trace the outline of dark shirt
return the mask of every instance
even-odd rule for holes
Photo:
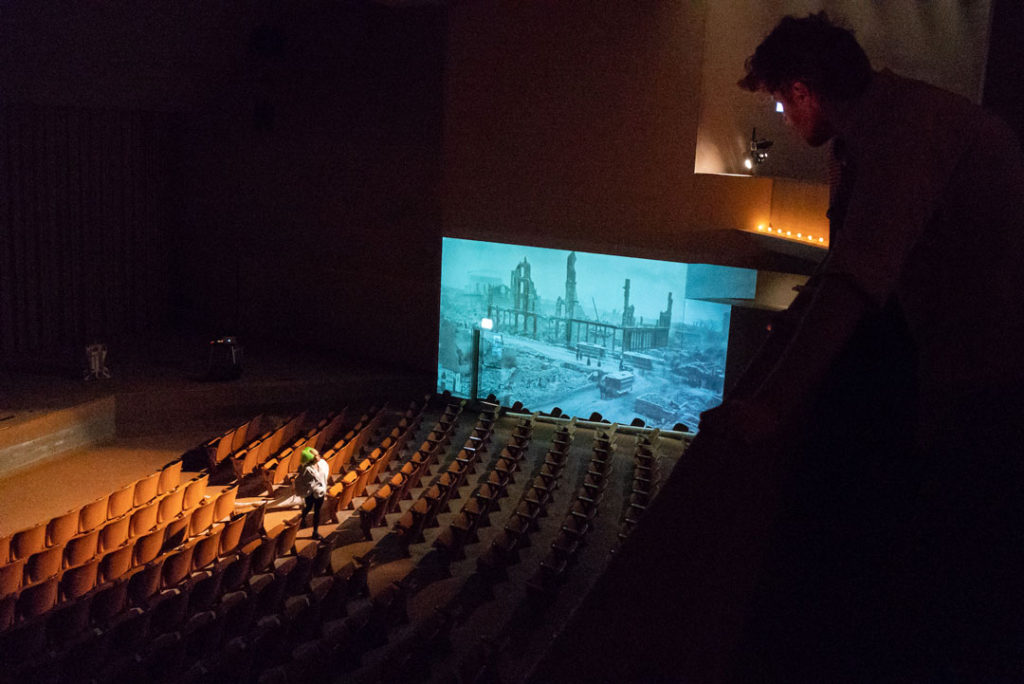
[[[1024,382],[1024,245],[1024,170],[1018,140],[1006,124],[960,96],[885,71],[875,74],[868,89],[841,121],[834,147],[843,180],[831,194],[832,244],[820,274],[849,279],[876,310],[895,305],[903,314],[916,350],[922,398],[936,404],[977,389]]]

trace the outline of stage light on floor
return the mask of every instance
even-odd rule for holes
[[[87,367],[84,373],[84,379],[88,381],[94,379],[109,379],[112,375],[106,365],[107,349],[105,344],[97,343],[86,346],[86,353]]]

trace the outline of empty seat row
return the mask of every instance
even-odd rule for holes
[[[170,493],[179,486],[182,464],[180,459],[176,459],[150,475],[131,483],[111,494],[52,518],[48,521],[0,538],[0,566],[27,558],[48,548],[65,544],[76,535],[87,533],[112,520],[119,518],[140,507],[145,506],[159,497]]]

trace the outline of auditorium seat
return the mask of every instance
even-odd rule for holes
[[[47,644],[46,625],[46,619],[27,619],[6,632],[0,633],[0,662],[4,664],[5,676],[44,652]]]
[[[13,534],[4,536],[0,536],[0,566],[8,563],[11,559],[11,542]]]
[[[0,632],[5,631],[15,624],[17,616],[16,609],[18,597],[15,593],[6,597],[0,596]]]
[[[234,551],[238,546],[246,520],[246,515],[239,515],[225,523],[221,532],[219,556],[224,557],[229,553]]]
[[[193,509],[204,501],[209,478],[209,473],[203,473],[189,481],[185,486],[182,504],[182,509],[187,511]]]
[[[223,593],[223,580],[227,565],[210,565],[207,569],[194,571],[187,581],[191,584],[189,611],[192,614],[212,609]]]
[[[134,544],[133,566],[142,566],[154,560],[160,555],[164,545],[164,529],[157,529],[135,539]]]
[[[196,540],[192,560],[192,570],[198,570],[205,568],[218,560],[223,527],[212,531],[207,535]]]
[[[219,648],[224,624],[222,617],[213,610],[207,609],[194,612],[181,630],[184,652],[191,662],[205,657]]]
[[[182,458],[177,458],[163,466],[159,472],[158,487],[158,495],[166,494],[179,486],[183,464]]]
[[[101,557],[99,569],[104,582],[115,580],[125,576],[131,568],[134,550],[132,545],[126,545],[106,553]]]
[[[80,509],[75,509],[64,514],[52,518],[47,524],[46,541],[47,546],[52,546],[63,545],[78,532]]]
[[[166,589],[174,589],[179,586],[192,570],[193,555],[195,550],[196,540],[191,540],[178,549],[168,552],[162,556],[163,560],[162,587]]]
[[[124,610],[127,604],[127,598],[128,578],[123,578],[113,581],[99,584],[92,595],[92,602],[90,608],[90,620],[95,627],[106,628],[114,618]],[[102,567],[99,575],[98,582],[102,582]]]
[[[107,520],[108,503],[109,495],[105,495],[82,506],[79,512],[79,525],[78,529],[79,533],[83,533],[90,532],[97,529],[104,524]]]
[[[159,524],[164,525],[177,518],[182,514],[183,506],[184,488],[180,487],[165,495],[159,500],[157,520]]]
[[[395,524],[394,530],[403,536],[407,544],[416,543],[423,540],[422,532],[430,514],[430,506],[426,497],[420,497],[401,517]]]
[[[161,551],[167,551],[179,546],[191,536],[189,533],[192,521],[192,511],[182,513],[179,517],[178,517],[161,526],[164,533],[164,539]]]
[[[19,596],[17,610],[19,615],[26,620],[41,615],[54,607],[57,601],[59,586],[57,577],[53,576],[37,583],[23,586]]]
[[[27,560],[27,558],[9,563],[0,566],[0,598],[16,594],[23,584],[24,570]]]
[[[92,531],[72,537],[65,545],[64,550],[64,567],[67,568],[81,565],[97,556],[99,549],[99,539],[100,533],[97,528]]]
[[[111,493],[108,499],[107,520],[115,520],[127,514],[133,508],[135,483],[131,483]]]
[[[129,536],[128,534],[130,519],[127,515],[108,522],[99,529],[99,552],[113,551],[120,548],[128,543]]]
[[[58,575],[63,566],[64,546],[55,546],[36,553],[29,557],[24,567],[24,585],[36,583]]]
[[[189,521],[188,534],[189,537],[196,537],[205,533],[213,524],[216,514],[217,509],[216,502],[212,500],[207,500],[206,502],[198,506],[193,510]]]
[[[159,504],[156,500],[133,510],[129,516],[129,523],[128,534],[130,538],[138,537],[151,532],[157,527],[158,521],[158,512]]]
[[[214,517],[214,521],[222,521],[226,520],[232,515],[238,491],[238,485],[235,484],[222,491],[215,500]]]
[[[46,537],[47,523],[42,523],[20,531],[13,535],[10,546],[10,556],[13,561],[27,558],[46,549]]]
[[[90,592],[96,587],[99,580],[99,569],[100,561],[96,559],[80,565],[66,569],[63,573],[60,580],[60,599],[64,601],[76,599]]]
[[[252,575],[253,571],[253,561],[255,552],[251,553],[241,551],[236,554],[225,559],[222,565],[223,569],[222,586],[225,592],[233,592],[242,588]],[[262,545],[263,541],[250,543]],[[274,548],[273,543],[270,548]]]
[[[160,556],[152,561],[134,570],[128,578],[128,599],[131,605],[145,609],[150,599],[158,593],[162,587],[164,556]]]
[[[160,634],[147,644],[139,660],[139,670],[144,676],[145,681],[154,682],[174,682],[174,677],[181,668],[185,655],[183,638],[178,631],[167,631]]]
[[[162,471],[155,471],[149,475],[137,480],[134,486],[132,506],[136,508],[149,503],[155,499],[158,494],[160,477]]]

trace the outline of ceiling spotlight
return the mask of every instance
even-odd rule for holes
[[[761,164],[768,160],[768,150],[773,145],[773,141],[765,139],[757,139],[756,132],[756,127],[752,131],[752,135],[750,143],[750,156],[749,160],[754,164]],[[751,168],[749,165],[747,168]]]

